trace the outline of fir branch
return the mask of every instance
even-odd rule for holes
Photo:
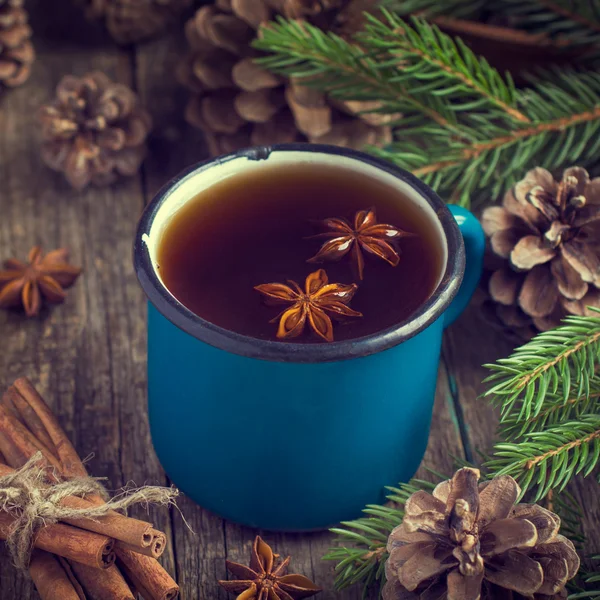
[[[521,122],[529,123],[530,119],[516,108],[516,91],[510,75],[501,76],[497,70],[491,67],[485,59],[476,56],[459,38],[455,40],[440,31],[438,27],[418,18],[411,19],[412,26],[408,26],[404,21],[390,13],[384,13],[387,23],[368,15],[365,32],[357,37],[359,44],[363,41],[371,47],[384,52],[383,61],[389,56],[397,58],[400,62],[399,74],[393,78],[393,82],[407,81],[416,79],[423,82],[419,88],[420,91],[443,95],[445,99],[452,101],[452,109],[456,111],[464,111],[464,103],[474,104],[471,94],[489,102],[507,116]],[[480,104],[481,109],[486,104]]]
[[[517,416],[520,422],[536,417],[543,409],[547,394],[559,395],[566,405],[570,396],[590,396],[590,383],[594,377],[597,364],[600,360],[600,317],[587,317],[569,316],[564,320],[563,325],[553,330],[541,333],[525,345],[517,348],[509,358],[499,360],[496,364],[485,365],[493,372],[485,381],[494,385],[485,393],[496,405],[500,405],[503,418],[510,413]],[[518,413],[513,411],[514,405],[518,405]]]
[[[493,373],[485,380],[492,385],[486,394],[501,410],[500,432],[504,440],[494,446],[494,457],[485,464],[491,475],[508,474],[514,477],[522,487],[523,494],[529,490],[535,490],[535,500],[542,498],[552,489],[562,490],[573,476],[580,473],[587,477],[597,467],[600,457],[600,379],[596,375],[596,368],[600,360],[600,316],[588,317],[569,316],[557,329],[541,333],[528,343],[516,349],[510,357],[487,366]]]
[[[261,29],[261,38],[254,42],[254,47],[274,54],[258,60],[261,65],[273,71],[301,80],[306,84],[328,91],[334,97],[345,100],[375,100],[385,103],[389,113],[410,111],[423,115],[444,128],[454,128],[456,119],[445,103],[430,95],[416,93],[402,85],[391,81],[398,71],[395,64],[378,63],[358,45],[349,43],[333,33],[326,33],[309,24],[280,19]]]
[[[363,599],[367,597],[370,588],[376,584],[385,582],[384,566],[388,556],[386,548],[387,539],[394,528],[401,524],[404,515],[403,506],[410,495],[420,490],[433,491],[435,483],[414,479],[408,484],[402,484],[397,488],[387,488],[390,492],[387,499],[392,505],[368,505],[363,511],[367,516],[356,520],[342,523],[340,528],[332,528],[331,532],[337,534],[336,542],[341,545],[329,549],[323,559],[337,562],[335,569],[336,575],[334,584],[336,590],[342,590],[358,583],[363,585]],[[440,475],[440,480],[445,478]]]
[[[555,81],[536,80],[526,89],[516,90],[509,77],[505,78],[462,44],[417,18],[411,25],[388,13],[381,22],[371,16],[365,30],[354,44],[309,25],[281,20],[264,28],[257,47],[272,54],[260,60],[264,66],[282,74],[299,79],[342,100],[376,100],[383,106],[377,112],[403,113],[397,132],[397,141],[384,149],[372,149],[374,153],[416,174],[448,200],[468,205],[472,197],[495,196],[519,179],[527,168],[540,164],[553,171],[575,161],[584,166],[594,162],[600,150],[600,74],[557,71],[550,74]]]
[[[501,423],[500,432],[502,439],[512,440],[526,433],[537,431],[542,431],[548,427],[554,426],[562,422],[577,419],[581,413],[600,413],[600,379],[594,377],[590,382],[590,391],[589,395],[572,396],[565,401],[561,395],[548,393],[544,400],[544,407],[537,414],[525,419],[520,418],[521,404],[517,403],[513,409],[506,415]]]
[[[486,464],[492,476],[509,474],[518,482],[522,489],[522,495],[530,490],[534,491],[534,501],[541,499],[552,489],[562,491],[573,476],[580,473],[585,477],[589,475],[597,466],[600,459],[600,414],[584,414],[576,421],[567,422],[543,431],[529,433],[516,443],[502,442],[496,444],[494,448],[494,458]]]
[[[576,600],[594,598],[600,597],[600,573],[597,562],[600,561],[600,555],[590,557],[590,561],[594,564],[595,568],[590,569],[584,565],[582,565],[577,576],[577,581],[568,587],[574,592],[568,596],[568,600]]]
[[[406,152],[407,143],[403,140],[383,149],[374,149],[373,153],[411,171],[443,195],[450,194],[449,199],[467,205],[471,196],[484,190],[494,199],[505,189],[516,183],[527,169],[543,163],[550,170],[558,169],[575,162],[586,165],[593,164],[600,149],[600,77],[596,74],[587,74],[594,84],[592,88],[585,88],[589,94],[593,88],[594,100],[587,104],[584,96],[569,95],[561,88],[550,83],[537,83],[535,88],[524,90],[521,97],[532,119],[545,116],[545,120],[529,127],[516,127],[508,135],[505,128],[486,121],[482,115],[471,115],[471,120],[480,122],[479,140],[464,142],[438,131],[423,140],[420,146],[413,146],[410,152]],[[553,92],[566,102],[561,106],[552,98]],[[548,119],[550,110],[556,114]],[[565,74],[565,79],[574,75]],[[399,131],[399,139],[404,132]]]
[[[486,7],[489,6],[490,0],[387,0],[383,0],[383,6],[389,10],[401,16],[407,16],[413,14],[425,14],[429,17],[440,15],[449,16],[466,19],[476,19],[480,18]]]
[[[497,8],[500,12],[508,14],[516,20],[517,26],[525,28],[531,31],[547,34],[549,37],[561,39],[568,41],[570,45],[584,45],[600,43],[600,0],[500,0],[497,4]]]
[[[555,513],[560,517],[561,521],[560,533],[572,541],[580,553],[583,551],[586,539],[583,529],[583,512],[576,499],[567,489],[559,494],[551,490],[545,499],[551,499],[546,504],[547,509]]]
[[[411,14],[419,14],[435,22],[438,17],[446,17],[479,21],[488,14],[506,18],[517,30],[527,31],[538,38],[540,43],[554,41],[556,47],[596,44],[600,43],[600,0],[487,0],[407,0],[384,0],[384,6],[400,16],[407,16]]]

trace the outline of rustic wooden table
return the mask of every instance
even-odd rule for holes
[[[114,489],[130,481],[140,484],[169,484],[152,450],[146,412],[146,305],[132,268],[131,247],[136,220],[155,191],[182,168],[207,156],[202,136],[183,121],[186,92],[175,81],[175,70],[186,49],[181,28],[176,26],[163,38],[131,48],[118,49],[97,25],[87,24],[66,0],[30,0],[29,6],[38,58],[31,78],[25,86],[4,95],[0,104],[0,257],[23,257],[34,243],[49,249],[67,245],[72,251],[73,262],[84,267],[84,274],[70,292],[66,304],[44,312],[39,319],[26,320],[20,313],[0,312],[0,389],[5,389],[17,376],[29,376],[48,400],[82,456],[93,455],[90,468],[96,476],[106,476]],[[149,156],[140,175],[107,188],[73,192],[61,176],[44,167],[39,157],[38,129],[34,116],[39,106],[50,99],[62,74],[81,74],[96,68],[136,89],[155,120]],[[451,472],[454,457],[477,458],[477,451],[490,449],[497,418],[487,401],[479,399],[484,371],[479,365],[509,354],[513,342],[488,330],[474,305],[445,335],[430,442],[423,464],[444,472]],[[216,581],[226,577],[225,560],[246,561],[255,531],[226,522],[183,498],[179,506],[195,533],[188,531],[177,511],[152,510],[151,518],[170,538],[170,549],[165,553],[164,564],[179,580],[185,600],[224,600],[227,596]],[[280,553],[293,555],[293,570],[311,577],[325,589],[319,599],[359,600],[358,589],[337,593],[332,590],[332,565],[319,560],[333,538],[326,532],[307,535],[264,535]],[[0,552],[0,600],[26,600],[38,598],[28,578],[16,572],[3,548]],[[575,490],[585,502],[590,546],[600,550],[600,511],[590,486]]]

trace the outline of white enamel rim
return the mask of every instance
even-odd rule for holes
[[[229,352],[267,360],[299,362],[318,362],[348,359],[375,353],[396,345],[415,335],[440,316],[457,292],[464,272],[465,257],[462,237],[454,219],[441,199],[427,186],[409,173],[386,162],[363,153],[334,146],[301,144],[288,144],[267,147],[252,148],[194,165],[164,186],[147,207],[139,223],[134,245],[134,262],[139,281],[150,301],[164,316],[189,334],[200,340]],[[259,339],[241,335],[220,327],[197,316],[177,300],[164,285],[157,264],[157,250],[163,233],[170,220],[185,203],[216,183],[250,170],[268,169],[283,165],[300,163],[327,165],[363,173],[401,191],[429,218],[439,234],[443,253],[442,266],[436,288],[429,298],[408,320],[375,334],[352,340],[328,343],[298,343]]]

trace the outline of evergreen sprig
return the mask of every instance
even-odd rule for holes
[[[600,378],[594,376],[590,381],[589,394],[570,395],[566,402],[561,394],[547,392],[542,409],[535,415],[525,418],[519,417],[522,406],[520,400],[513,409],[507,412],[500,426],[500,432],[503,439],[510,440],[517,439],[524,434],[538,431],[542,431],[566,421],[575,420],[582,414],[591,413],[600,413]]]
[[[515,28],[535,34],[541,34],[540,43],[544,43],[548,39],[554,40],[558,46],[571,47],[600,43],[600,0],[424,0],[383,0],[383,5],[398,15],[422,14],[428,18],[445,17],[473,20],[478,20],[487,15],[493,15],[498,19],[503,17]]]
[[[454,18],[473,19],[479,18],[490,5],[490,0],[383,0],[382,5],[390,11],[402,16],[406,16],[416,14],[425,14],[428,18],[438,16],[449,16]]]
[[[542,431],[533,432],[525,435],[515,443],[501,442],[496,444],[494,450],[494,458],[485,465],[492,476],[509,474],[518,482],[522,489],[522,495],[531,490],[534,501],[541,500],[552,488],[562,492],[573,476],[580,474],[584,477],[588,476],[597,466],[600,460],[600,414],[583,414],[575,421],[569,421]]]
[[[524,495],[529,490],[537,501],[552,489],[563,490],[572,477],[578,474],[589,476],[600,463],[600,379],[596,374],[600,360],[600,315],[587,317],[570,316],[557,329],[541,333],[528,343],[515,350],[511,356],[492,365],[486,365],[493,373],[485,380],[492,385],[486,394],[501,410],[500,434],[503,440],[494,446],[494,456],[485,464],[491,475],[510,474],[520,483]]]
[[[581,567],[576,580],[570,587],[573,592],[569,595],[568,600],[577,600],[597,598],[600,597],[600,555],[590,557],[591,568],[584,563]]]
[[[516,349],[510,357],[498,360],[496,364],[484,365],[493,372],[485,381],[492,384],[486,394],[494,404],[500,406],[503,418],[516,418],[525,426],[529,420],[540,415],[543,410],[552,407],[557,397],[567,406],[571,397],[591,397],[592,385],[596,385],[595,376],[600,357],[600,311],[594,311],[599,312],[598,316],[588,317],[570,316],[565,319],[562,325],[555,329],[541,333],[524,345]],[[546,404],[547,394],[550,394],[550,403]]]
[[[494,7],[500,12],[511,16],[520,27],[536,33],[544,33],[553,38],[568,41],[570,45],[584,45],[600,43],[600,0],[496,0]]]
[[[336,562],[335,571],[335,590],[342,590],[361,582],[363,588],[362,599],[366,598],[371,587],[376,584],[385,582],[385,562],[388,556],[386,548],[388,538],[392,530],[402,522],[404,515],[403,507],[409,496],[419,490],[432,491],[436,485],[426,481],[415,479],[396,488],[390,487],[387,499],[390,505],[368,505],[363,511],[366,516],[353,521],[343,522],[340,527],[331,529],[331,532],[336,534],[336,546],[330,549],[323,559]]]
[[[585,166],[596,162],[600,146],[600,74],[593,72],[580,73],[570,70],[554,71],[523,89],[516,89],[509,75],[502,75],[482,58],[476,56],[459,39],[455,40],[424,20],[414,17],[409,24],[391,13],[384,13],[383,21],[370,16],[365,29],[352,43],[310,25],[280,20],[265,27],[255,46],[271,54],[260,60],[262,64],[273,71],[294,77],[343,101],[377,101],[377,112],[398,116],[395,142],[383,149],[371,149],[374,153],[414,173],[450,201],[469,205],[472,196],[495,199],[502,190],[516,182],[528,168],[540,164],[552,170],[574,162]]]
[[[508,73],[503,76],[483,58],[476,56],[460,38],[454,39],[440,31],[438,27],[418,18],[412,18],[412,26],[388,13],[388,23],[369,16],[365,33],[357,39],[369,42],[371,48],[379,53],[370,55],[383,61],[393,57],[402,62],[389,82],[409,85],[412,93],[439,96],[449,103],[450,110],[460,113],[477,109],[487,109],[494,118],[517,120],[527,124],[531,120],[522,112],[517,109],[517,93],[512,79]],[[415,81],[421,82],[419,86],[414,86]]]

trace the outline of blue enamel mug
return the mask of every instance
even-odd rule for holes
[[[136,272],[149,301],[148,332],[148,377],[149,417],[154,448],[170,480],[201,506],[231,521],[267,530],[295,531],[320,529],[359,516],[365,504],[383,502],[385,486],[408,480],[420,465],[428,440],[443,331],[465,308],[480,277],[485,237],[476,218],[463,208],[447,206],[429,187],[408,172],[364,153],[326,145],[291,144],[248,149],[192,166],[161,189],[142,215],[135,239],[134,258]],[[217,326],[195,315],[178,301],[162,283],[156,249],[169,219],[189,200],[222,179],[270,165],[302,162],[336,166],[374,177],[396,188],[426,215],[440,235],[444,254],[439,280],[433,293],[409,319],[381,332],[358,339],[328,343],[298,343],[250,338]]]

